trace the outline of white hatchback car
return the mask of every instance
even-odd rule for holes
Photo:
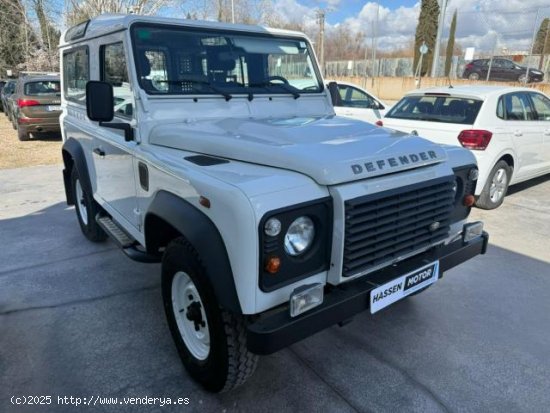
[[[390,106],[380,100],[380,99],[354,84],[338,81],[333,81],[329,80],[326,85],[330,91],[334,108],[337,115],[356,119],[368,122],[373,124],[382,119],[390,107]]]
[[[479,177],[476,190],[477,206],[484,209],[492,209],[501,205],[509,185],[550,173],[550,98],[535,89],[512,87],[488,86],[458,86],[453,87],[421,89],[408,93],[388,112],[383,120],[383,126],[426,138],[441,144],[460,145],[472,150],[478,161]]]

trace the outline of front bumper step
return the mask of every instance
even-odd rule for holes
[[[359,313],[368,310],[370,301],[370,291],[400,276],[437,260],[440,262],[440,277],[447,270],[479,254],[485,254],[490,236],[484,231],[482,236],[467,243],[460,240],[445,246],[436,247],[424,253],[350,282],[334,287],[327,287],[323,304],[295,318],[290,318],[288,305],[283,306],[265,315],[248,325],[247,329],[248,349],[253,353],[264,355],[273,353],[333,325],[344,322]]]

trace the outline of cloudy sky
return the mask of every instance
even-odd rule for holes
[[[458,10],[457,40],[462,47],[475,47],[479,50],[492,50],[496,42],[499,53],[504,47],[511,51],[527,51],[530,47],[535,21],[537,30],[543,17],[550,17],[550,0],[448,0],[444,31],[444,39],[448,34],[453,11]],[[275,0],[279,12],[291,21],[302,20],[308,25],[315,25],[315,10],[319,8],[327,8],[327,22],[329,29],[343,24],[351,30],[364,33],[370,38],[377,7],[377,3],[358,0],[326,0],[322,2],[313,0]],[[420,8],[420,1],[412,0],[386,0],[380,2],[378,30],[379,34],[379,48],[386,50],[407,47],[414,35]]]

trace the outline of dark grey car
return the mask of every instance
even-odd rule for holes
[[[521,66],[509,59],[498,58],[494,58],[491,64],[491,59],[478,59],[466,64],[462,77],[471,80],[486,80],[489,72],[489,80],[504,81],[516,81],[525,83],[527,76],[527,67]],[[533,68],[529,68],[529,75],[528,82],[541,82],[544,77],[544,73],[541,71]]]
[[[16,80],[11,79],[13,80],[8,80],[2,89],[0,93],[0,98],[2,106],[2,110],[7,117],[11,119],[10,115],[9,110],[8,98],[14,93],[16,84]]]

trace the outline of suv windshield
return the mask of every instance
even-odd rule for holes
[[[179,95],[218,94],[230,99],[231,94],[247,94],[250,98],[256,94],[292,94],[296,99],[303,93],[314,93],[322,91],[322,83],[319,79],[308,43],[304,39],[258,34],[243,34],[242,32],[212,31],[181,27],[139,24],[133,26],[132,33],[134,52],[138,77],[141,86],[148,94],[175,94]]]
[[[385,117],[390,118],[417,120],[448,123],[463,124],[473,124],[475,121],[483,101],[479,100],[449,96],[439,96],[429,95],[427,96],[409,96],[405,97],[394,106]]]
[[[31,96],[37,96],[60,95],[60,81],[47,81],[37,81],[25,83],[24,88],[24,95]]]

